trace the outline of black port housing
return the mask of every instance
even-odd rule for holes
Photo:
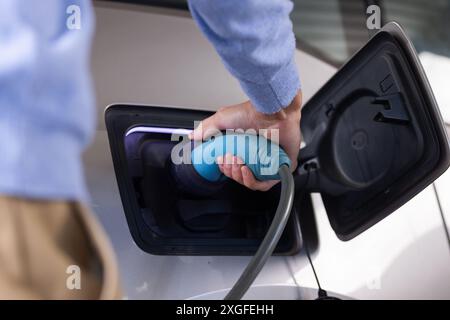
[[[141,249],[152,254],[171,255],[251,255],[255,253],[271,222],[279,200],[280,186],[276,186],[268,192],[258,192],[252,191],[232,181],[227,181],[221,190],[207,197],[201,197],[180,191],[171,175],[170,164],[170,151],[180,141],[172,141],[171,133],[149,132],[148,128],[169,129],[192,129],[195,121],[199,121],[212,114],[211,112],[153,106],[115,105],[107,109],[105,117],[115,170],[123,206],[131,233],[135,241]],[[293,255],[301,249],[301,238],[297,214],[292,214],[275,252],[279,255]],[[178,137],[183,140],[183,134]]]

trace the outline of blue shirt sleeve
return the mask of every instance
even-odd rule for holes
[[[285,0],[189,0],[189,6],[192,16],[206,36],[214,46],[227,68],[239,81],[243,90],[248,96],[257,110],[264,113],[273,113],[290,104],[300,88],[300,81],[294,59],[295,45],[295,40],[289,15],[293,7],[292,1]]]
[[[83,172],[81,154],[93,137],[96,123],[93,92],[90,74],[90,52],[91,42],[94,31],[94,14],[90,0],[0,0],[0,193],[27,198],[77,200],[87,201],[88,197]]]

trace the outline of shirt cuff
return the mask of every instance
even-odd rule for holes
[[[289,63],[276,73],[276,74],[268,83],[260,84],[243,80],[240,80],[241,87],[247,95],[258,112],[269,114],[277,112],[289,105],[297,94],[301,87],[300,81],[296,65],[293,58]]]

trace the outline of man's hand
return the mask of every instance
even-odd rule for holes
[[[214,115],[204,120],[198,128],[191,133],[190,138],[197,140],[205,139],[219,130],[234,129],[254,129],[257,131],[261,129],[272,129],[279,129],[279,143],[287,153],[292,162],[292,171],[297,167],[297,156],[299,151],[301,139],[300,132],[300,124],[302,96],[300,91],[289,106],[274,114],[265,114],[257,112],[250,101],[235,105],[220,108]],[[278,182],[277,180],[267,181],[257,181],[249,168],[243,164],[242,160],[230,154],[228,154],[223,157],[218,157],[216,160],[222,173],[228,177],[253,190],[263,191],[267,191]],[[265,137],[270,139],[270,136]]]

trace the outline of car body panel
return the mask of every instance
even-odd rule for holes
[[[450,170],[447,170],[443,175],[436,180],[434,184],[436,187],[437,194],[439,195],[439,203],[442,210],[442,216],[444,220],[449,238],[449,245],[450,243],[450,197],[449,193],[450,187]]]

